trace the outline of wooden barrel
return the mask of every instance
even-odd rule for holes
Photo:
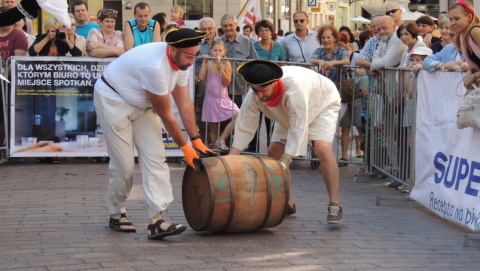
[[[185,216],[191,228],[197,231],[226,232],[247,232],[279,225],[284,219],[288,201],[289,189],[286,182],[286,174],[279,162],[269,157],[260,157],[249,155],[232,155],[206,158],[201,159],[206,171],[199,173],[187,166],[183,177],[182,192],[182,199]]]

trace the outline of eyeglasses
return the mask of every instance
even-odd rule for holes
[[[294,23],[300,23],[298,22],[303,23],[307,20],[303,19],[296,19],[298,20],[294,20],[293,19]]]
[[[192,54],[184,51],[176,47],[174,47],[175,49],[187,55],[189,59],[195,58],[197,55],[198,54]]]
[[[200,31],[204,32],[208,31],[212,31],[216,28],[212,27],[207,27],[209,28],[200,28]]]
[[[386,15],[390,15],[391,13],[395,13],[400,9],[393,9],[391,10],[386,12]]]

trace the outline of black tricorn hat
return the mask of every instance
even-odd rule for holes
[[[281,67],[277,64],[270,61],[264,60],[251,60],[240,65],[237,69],[237,73],[243,77],[243,78],[249,85],[262,87],[274,82],[281,78],[283,75],[283,71]]]
[[[165,34],[165,39],[166,43],[174,47],[178,48],[182,48],[193,47],[199,45],[201,41],[207,34],[203,32],[198,32],[194,30],[187,28],[182,28],[180,29],[173,29]]]

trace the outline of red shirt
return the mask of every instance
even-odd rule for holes
[[[28,51],[28,42],[26,37],[24,33],[16,29],[13,29],[8,35],[4,37],[0,37],[0,54],[3,62],[5,63],[7,59],[11,56],[15,55],[15,50],[23,50]]]

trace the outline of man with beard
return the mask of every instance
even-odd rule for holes
[[[282,44],[283,45],[286,58],[286,61],[293,62],[305,63],[309,63],[312,55],[315,50],[320,47],[319,42],[317,38],[317,32],[308,29],[309,20],[308,15],[305,11],[296,11],[293,16],[293,20],[295,28],[295,32],[285,37]]]
[[[390,16],[382,16],[378,21],[376,25],[380,42],[378,47],[374,54],[371,66],[370,71],[372,75],[376,74],[381,69],[385,67],[397,67],[401,60],[402,55],[405,49],[405,46],[395,33],[396,26],[393,20]]]
[[[310,69],[294,66],[280,66],[270,61],[262,60],[255,60],[244,63],[237,69],[237,73],[241,75],[251,87],[248,93],[238,115],[235,126],[235,136],[230,155],[238,155],[245,148],[253,137],[259,125],[258,121],[261,111],[267,117],[276,122],[272,136],[272,142],[268,149],[268,156],[281,161],[289,176],[289,166],[294,156],[305,154],[308,142],[312,140],[315,152],[319,159],[323,178],[329,197],[327,223],[334,224],[341,223],[343,219],[339,196],[339,171],[333,151],[332,144],[337,125],[338,113],[340,106],[340,95],[334,83],[329,79]],[[296,207],[293,202],[290,188],[287,216],[296,216]],[[286,182],[290,182],[290,176]]]
[[[368,40],[364,47],[360,51],[353,64],[354,65],[360,66],[365,68],[370,69],[372,59],[374,54],[378,47],[380,41],[378,37],[378,33],[377,24],[378,20],[383,16],[379,14],[377,14],[372,16],[370,25],[373,32],[374,36]],[[362,73],[361,75],[367,75]]]
[[[101,77],[95,84],[94,104],[98,119],[103,131],[110,160],[109,171],[109,209],[110,217],[109,226],[116,231],[127,232],[136,232],[135,226],[127,219],[125,205],[133,183],[132,179],[135,166],[134,157],[134,146],[137,150],[149,220],[148,231],[148,239],[160,239],[166,236],[179,234],[187,228],[180,224],[165,222],[162,217],[162,213],[173,200],[172,187],[170,182],[169,169],[165,161],[165,148],[162,136],[162,122],[168,133],[184,153],[188,165],[197,170],[198,156],[195,149],[207,156],[215,154],[204,145],[196,128],[193,104],[188,89],[189,67],[194,64],[195,58],[200,49],[199,43],[206,35],[187,28],[170,31],[165,37],[166,42],[152,43],[133,48],[109,64]],[[194,148],[191,147],[182,132],[173,112],[172,97]]]

